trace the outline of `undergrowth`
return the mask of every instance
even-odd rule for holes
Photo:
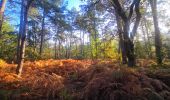
[[[93,62],[89,60],[79,61],[81,60],[55,60],[49,59],[51,60],[45,60],[30,62],[27,61],[24,65],[23,73],[21,77],[16,77],[18,76],[12,73],[15,73],[16,66],[12,64],[7,64],[7,67],[0,69],[0,100],[170,100],[170,91],[169,84],[167,84],[169,76],[168,63],[164,63],[166,64],[161,66],[156,66],[153,61],[142,61],[142,60],[138,63],[138,67],[133,68],[129,68],[121,64],[117,61],[97,61]],[[162,76],[163,80],[159,77]]]

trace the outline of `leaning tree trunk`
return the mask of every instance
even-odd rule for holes
[[[157,0],[149,0],[150,2],[151,7],[152,11],[153,21],[154,21],[155,35],[155,42],[156,54],[157,62],[158,64],[162,64],[162,58],[163,60],[162,55],[162,43],[160,33],[158,21],[157,12]]]
[[[5,6],[7,1],[8,0],[1,0],[0,5],[1,3],[0,8],[0,31],[1,33],[2,26],[4,15]]]
[[[26,1],[27,0],[22,0],[22,3],[21,8],[23,9],[23,13],[21,10],[21,14],[23,14],[23,19],[20,19],[22,23],[22,25],[20,22],[20,26],[21,25],[23,26],[19,28],[22,28],[19,30],[22,30],[21,40],[20,53],[18,64],[16,71],[16,73],[19,77],[20,76],[22,71],[24,60],[25,52],[25,48],[26,36],[27,22],[28,11],[31,4],[34,0]]]
[[[23,25],[21,31],[22,29],[21,42],[20,53],[18,65],[16,71],[17,75],[20,76],[22,71],[24,61],[25,51],[25,46],[26,34],[27,20],[28,8],[26,4],[27,3],[22,3],[25,4],[21,6],[23,6],[23,13],[21,11],[21,14],[23,14],[23,20],[23,24],[19,24],[22,25]],[[24,1],[25,0],[21,1],[24,2]]]

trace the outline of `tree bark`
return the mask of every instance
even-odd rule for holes
[[[23,19],[20,19],[22,23],[19,24],[23,26],[19,28],[22,28],[20,29],[22,33],[21,36],[21,42],[20,51],[20,55],[18,61],[18,65],[16,70],[16,74],[19,76],[21,76],[22,71],[23,67],[25,52],[25,47],[26,37],[27,25],[27,21],[28,11],[31,4],[34,0],[26,1],[27,0],[22,0],[22,2],[21,9],[23,9],[23,13],[21,10],[21,15],[23,16]]]
[[[62,41],[58,40],[59,44],[58,51],[58,59],[61,59],[61,42]]]
[[[122,32],[123,33],[121,22],[121,20],[116,12],[115,16],[116,15],[117,26],[119,37],[119,47],[121,52],[122,60],[122,64],[127,64],[126,50],[125,49],[123,41],[124,40],[122,34],[123,36]]]
[[[24,18],[23,20],[24,16],[24,3],[22,0],[21,7],[20,20],[20,24],[18,36],[18,38],[17,36],[18,40],[17,43],[18,41],[17,48],[17,63],[19,63],[20,59],[20,55],[21,41],[21,36],[23,32],[23,27],[24,23],[23,25]]]
[[[55,53],[54,54],[54,58],[57,59],[57,41],[55,39],[54,49]]]
[[[22,29],[21,42],[20,53],[18,65],[16,70],[16,74],[19,76],[21,75],[22,70],[24,61],[25,51],[25,45],[26,35],[27,21],[28,10],[27,3],[26,1],[22,0],[23,4],[22,2],[23,6],[22,4],[23,9],[23,13],[21,11],[21,14],[23,14],[23,19],[23,23],[19,25],[24,25],[20,28],[22,28],[21,31]]]
[[[155,44],[156,52],[157,64],[162,64],[162,58],[163,60],[162,55],[162,44],[160,32],[159,27],[157,13],[157,0],[149,0],[150,2],[151,7],[152,11],[153,20],[154,24],[155,34]]]
[[[135,34],[136,36],[137,28],[138,28],[141,16],[139,9],[140,0],[133,0],[133,1],[130,7],[129,13],[128,17],[127,15],[123,8],[122,7],[118,0],[111,0],[113,1],[112,4],[114,7],[116,12],[121,18],[124,24],[123,27],[123,40],[124,38],[123,42],[126,53],[127,59],[128,57],[128,66],[130,67],[135,66],[136,60],[134,52],[134,45],[133,41]],[[133,27],[132,32],[129,32],[130,28],[129,29],[130,25],[130,21],[132,17],[134,9],[135,9],[136,13],[136,18],[135,18],[136,20]]]
[[[132,41],[128,35],[129,35],[129,28],[130,24],[129,21],[126,21],[124,27],[124,41],[123,39],[124,44],[123,42],[126,51],[126,55],[128,59],[128,66],[131,67],[135,66],[136,64],[136,60],[134,52],[134,46],[133,39]]]
[[[84,42],[85,35],[85,32],[83,30],[83,42],[82,47],[83,53],[82,51],[83,54],[82,55],[84,60],[85,56],[85,49],[84,51],[85,47],[84,48],[85,44],[85,40]]]
[[[4,17],[4,13],[7,0],[1,0],[0,5],[1,3],[0,8],[0,33],[2,29],[2,27]]]
[[[43,12],[42,25],[41,24],[42,29],[41,30],[41,34],[40,47],[40,53],[39,51],[40,57],[42,57],[43,49],[44,37],[44,33],[45,19],[45,10],[44,8]]]

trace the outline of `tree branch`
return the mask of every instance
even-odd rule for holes
[[[121,5],[118,0],[111,0],[114,2],[112,4],[114,7],[119,16],[121,17],[124,22],[126,22],[128,19],[128,17],[127,17],[125,12],[121,6]]]
[[[133,29],[131,33],[131,38],[133,39],[137,32],[137,29],[139,25],[141,17],[140,9],[139,4],[140,6],[140,0],[136,0],[135,8],[136,14],[136,19]]]

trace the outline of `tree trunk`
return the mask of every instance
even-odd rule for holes
[[[128,59],[128,66],[131,67],[135,66],[136,62],[134,51],[134,46],[133,39],[132,41],[128,35],[129,33],[129,25],[130,27],[129,21],[126,21],[124,27],[124,36],[123,34],[124,38],[123,43],[124,41],[123,45],[124,43],[124,47],[126,51],[127,52],[125,52]]]
[[[43,11],[43,16],[42,23],[41,27],[42,27],[41,31],[41,35],[40,46],[40,52],[39,53],[42,58],[43,49],[44,37],[44,33],[45,19],[45,8]]]
[[[71,30],[70,41],[69,53],[68,57],[69,55],[69,58],[72,58],[72,39],[71,38],[73,38],[73,31]]]
[[[18,36],[18,38],[17,36],[18,40],[17,43],[18,41],[17,48],[17,63],[21,62],[20,61],[20,55],[21,41],[21,36],[23,32],[23,27],[24,23],[23,25],[24,18],[23,20],[24,16],[24,5],[23,7],[24,3],[23,0],[21,6],[20,20],[20,24]]]
[[[77,42],[75,42],[76,50],[76,59],[78,59],[78,54],[79,52]],[[76,39],[76,38],[75,37],[75,39]],[[75,40],[74,39],[74,41],[75,41]]]
[[[0,8],[0,31],[1,33],[3,21],[5,8],[7,0],[1,0],[0,5],[1,3]]]
[[[83,53],[82,51],[83,55],[82,53],[83,60],[85,57],[85,49],[84,51],[85,47],[84,48],[85,44],[85,40],[84,42],[85,35],[85,32],[83,30],[83,42],[82,47]]]
[[[23,6],[23,13],[21,11],[21,14],[23,14],[23,20],[23,24],[19,24],[24,26],[20,28],[23,28],[21,29],[23,33],[22,32],[21,38],[21,42],[20,53],[18,65],[16,71],[16,73],[19,77],[21,74],[22,70],[24,61],[25,51],[25,45],[26,35],[27,23],[27,19],[28,9],[26,1],[22,0],[22,4],[25,4],[21,6]]]
[[[126,51],[124,47],[124,42],[123,44],[124,40],[122,34],[123,36],[122,32],[123,33],[121,22],[121,19],[119,17],[117,13],[114,15],[116,15],[117,27],[119,35],[119,47],[121,52],[122,58],[122,64],[127,64],[127,62]]]
[[[57,41],[55,39],[54,50],[55,48],[54,52],[55,50],[54,56],[56,60],[57,58]]]
[[[59,44],[58,51],[58,57],[60,60],[61,56],[61,42],[62,41],[58,40]]]
[[[94,35],[95,47],[96,54],[95,55],[95,59],[98,59],[98,36],[96,28],[96,19],[94,17]]]
[[[156,52],[157,64],[162,64],[162,41],[161,40],[159,27],[158,23],[157,10],[157,0],[150,0],[150,4],[151,6],[153,19],[155,32],[155,44]]]
[[[139,26],[140,19],[141,17],[139,5],[140,5],[140,0],[133,0],[132,4],[130,6],[129,14],[128,16],[122,7],[119,1],[117,0],[111,0],[114,2],[112,3],[115,9],[116,13],[120,16],[122,20],[124,25],[123,26],[123,40],[124,38],[123,42],[126,53],[126,55],[128,59],[128,66],[130,67],[135,66],[135,61],[136,63],[135,59],[136,60],[134,52],[134,44],[133,42],[135,34],[136,36],[138,26]],[[136,16],[133,28],[131,32],[130,31],[130,21],[131,21],[134,10],[135,10],[136,14]]]
[[[83,36],[82,31],[80,31],[80,52],[81,58],[82,60],[83,50],[83,45],[82,36],[82,34]]]
[[[34,24],[33,29],[33,34],[34,32],[33,37],[33,46],[35,53],[36,51],[37,44],[36,40],[37,42],[36,31],[36,24]]]
[[[67,59],[69,59],[69,45],[66,45],[65,48],[66,48],[65,57]],[[65,43],[68,44],[69,44],[68,41],[68,34],[66,35],[66,39]]]

